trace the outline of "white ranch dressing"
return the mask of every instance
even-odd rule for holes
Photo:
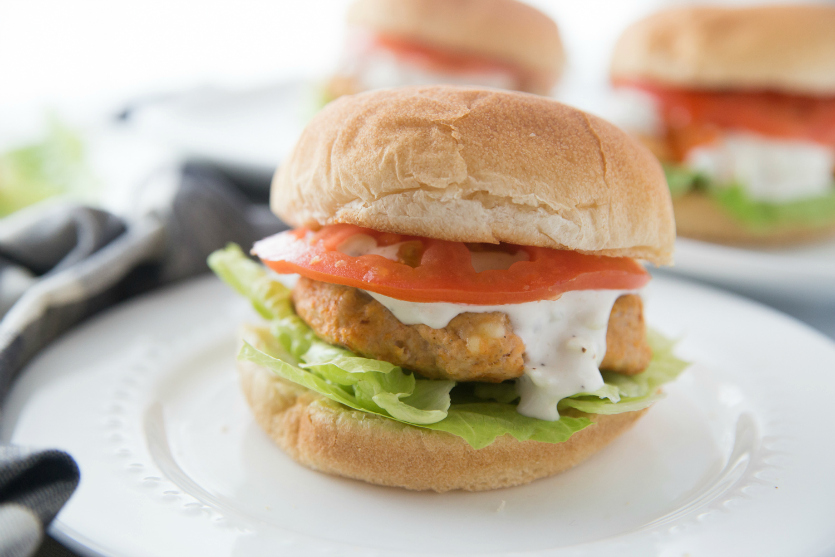
[[[521,399],[517,410],[520,414],[552,422],[560,418],[556,404],[563,398],[583,392],[592,392],[602,387],[604,383],[598,368],[606,352],[606,335],[610,313],[617,298],[627,292],[619,290],[582,290],[566,292],[558,299],[514,304],[492,305],[476,305],[445,303],[426,303],[403,301],[371,292],[366,292],[384,306],[400,321],[407,325],[422,324],[437,329],[446,327],[453,318],[462,313],[479,313],[502,312],[508,315],[514,331],[525,344],[525,374],[515,382]]]
[[[824,195],[832,189],[835,154],[830,147],[809,141],[776,139],[749,133],[732,132],[724,135],[721,140],[709,145],[698,146],[687,153],[686,162],[690,168],[704,173],[720,184],[737,183],[754,199],[774,203],[781,203]]]

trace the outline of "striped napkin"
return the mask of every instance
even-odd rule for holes
[[[98,209],[63,202],[33,207],[0,221],[0,400],[4,399],[26,363],[50,342],[77,323],[103,309],[139,293],[208,271],[205,262],[209,253],[231,241],[244,245],[285,228],[263,203],[256,203],[226,177],[204,165],[189,165],[158,170],[137,193],[135,214],[120,217]],[[44,530],[71,495],[79,482],[79,470],[69,454],[52,449],[0,445],[0,557],[33,555],[44,539]]]

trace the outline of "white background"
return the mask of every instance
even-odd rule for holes
[[[30,135],[46,110],[57,110],[66,117],[77,119],[121,110],[128,102],[209,85],[243,89],[295,77],[323,77],[339,56],[347,0],[60,0],[0,0],[0,143]],[[541,0],[530,2],[557,19],[569,56],[569,78],[603,83],[608,55],[619,33],[631,22],[660,6],[681,3],[670,0]]]

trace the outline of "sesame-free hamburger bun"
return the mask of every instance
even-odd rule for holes
[[[522,90],[546,95],[560,76],[565,64],[565,55],[556,23],[546,15],[531,6],[515,0],[358,0],[350,8],[346,19],[349,25],[379,34],[413,42],[443,51],[464,55],[472,55],[512,65],[527,75]]]
[[[659,84],[690,89],[766,90],[800,94],[830,96],[835,94],[835,5],[778,5],[770,6],[731,8],[702,6],[671,9],[657,13],[629,27],[616,44],[611,64],[612,79],[641,80]]]

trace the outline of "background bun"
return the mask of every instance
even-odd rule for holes
[[[835,222],[826,225],[812,226],[802,223],[778,226],[771,226],[761,229],[753,229],[739,222],[721,208],[716,201],[704,193],[692,192],[674,199],[674,204],[678,234],[685,237],[731,245],[744,245],[766,247],[774,247],[804,243],[835,236]]]
[[[273,181],[271,207],[287,224],[314,228],[333,223],[349,223],[380,230],[457,241],[522,244],[616,256],[630,256],[661,264],[670,263],[676,234],[669,191],[659,163],[639,142],[605,121],[546,98],[520,93],[442,86],[375,91],[334,100],[311,121]]]
[[[556,23],[546,15],[530,6],[514,0],[357,0],[348,11],[348,23],[380,33],[406,38],[432,46],[481,55],[511,63],[524,69],[546,75],[549,89],[561,73],[565,60],[565,56]]]
[[[311,469],[383,485],[442,492],[457,489],[478,491],[524,484],[571,468],[604,447],[633,424],[646,410],[614,415],[589,415],[595,424],[575,434],[565,443],[553,444],[531,441],[518,442],[510,436],[499,437],[493,444],[476,451],[462,439],[451,434],[417,428],[374,415],[351,410],[297,385],[288,382],[256,364],[243,361],[238,363],[242,389],[258,423],[291,458]]]
[[[611,68],[613,78],[641,79],[688,88],[766,89],[805,94],[835,95],[835,5],[788,5],[744,8],[695,7],[674,9],[657,13],[629,27],[621,37],[614,51]]]

